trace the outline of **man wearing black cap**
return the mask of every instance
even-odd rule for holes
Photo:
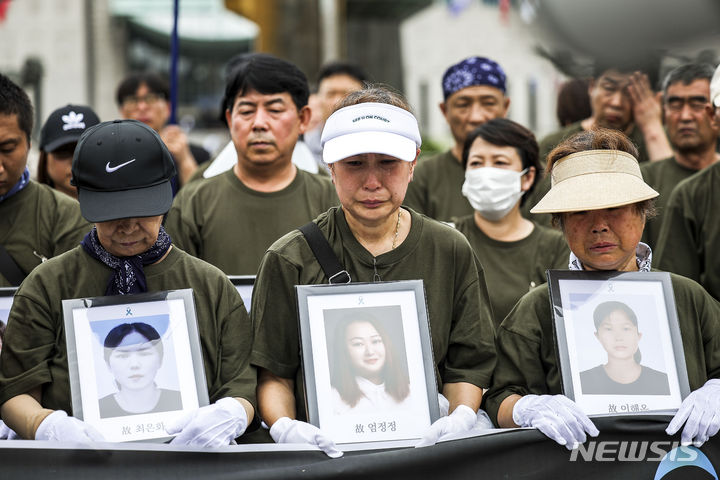
[[[266,249],[284,234],[306,223],[339,202],[330,179],[299,170],[291,161],[293,150],[300,134],[304,132],[310,119],[310,111],[307,105],[309,91],[305,75],[293,64],[266,54],[254,54],[245,58],[228,76],[224,100],[225,115],[237,156],[237,162],[232,169],[214,177],[192,184],[178,195],[168,216],[166,225],[178,246],[232,275],[255,274]]]
[[[161,223],[172,202],[171,178],[176,174],[173,160],[161,138],[147,126],[132,119],[100,123],[86,132],[79,141],[73,161],[73,184],[78,187],[80,207],[84,218],[96,224],[78,247],[34,270],[16,294],[8,321],[8,334],[0,356],[0,408],[3,419],[21,438],[71,442],[85,442],[103,439],[91,425],[70,416],[72,412],[62,305],[62,299],[145,293],[188,288],[192,289],[210,405],[184,411],[165,423],[166,434],[175,435],[173,443],[207,447],[227,445],[244,432],[254,417],[256,374],[249,361],[253,335],[249,316],[233,285],[221,271],[173,246]],[[115,397],[120,407],[125,409],[120,397]]]
[[[27,94],[4,75],[0,74],[0,287],[18,286],[33,268],[49,258],[60,254],[76,246],[91,227],[81,217],[79,207],[75,200],[48,187],[32,181],[26,165],[30,144],[30,138],[33,122],[33,109]]]
[[[447,69],[443,75],[442,84],[444,100],[439,106],[450,128],[455,143],[449,151],[427,158],[421,158],[415,170],[413,180],[407,190],[406,205],[421,213],[441,221],[449,221],[454,217],[466,216],[474,213],[474,209],[460,191],[465,180],[465,171],[461,161],[463,148],[467,135],[475,128],[492,119],[506,116],[510,101],[506,95],[506,76],[501,66],[491,59],[473,56],[465,59]]]
[[[77,189],[70,184],[72,157],[78,140],[84,131],[101,122],[95,112],[89,107],[81,105],[67,105],[53,111],[44,124],[41,130],[40,145],[40,153],[37,170],[37,182],[46,184],[65,194],[77,199]]]

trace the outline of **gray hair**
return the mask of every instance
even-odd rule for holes
[[[684,85],[688,85],[694,81],[704,79],[710,81],[716,68],[707,63],[690,63],[679,66],[668,73],[665,77],[662,85],[663,95],[666,96],[668,88],[672,85],[678,82],[682,82]]]

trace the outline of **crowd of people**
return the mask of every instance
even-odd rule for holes
[[[538,142],[532,131],[506,118],[510,102],[505,71],[497,61],[473,56],[448,67],[441,79],[443,102],[439,105],[454,139],[449,151],[423,157],[419,123],[405,97],[389,86],[370,84],[368,75],[355,64],[338,62],[323,66],[312,94],[306,75],[291,62],[260,53],[239,55],[228,63],[222,113],[232,141],[222,154],[233,161],[221,167],[177,125],[169,125],[169,87],[161,75],[134,72],[117,87],[118,118],[102,122],[89,106],[69,104],[50,113],[40,132],[40,158],[35,176],[27,168],[34,114],[28,94],[0,73],[0,287],[17,287],[6,328],[0,331],[0,437],[75,442],[102,441],[103,434],[73,415],[62,300],[192,288],[209,402],[165,425],[173,443],[208,448],[246,441],[311,444],[333,457],[343,455],[333,438],[307,420],[295,286],[333,283],[302,226],[313,225],[352,282],[423,280],[441,414],[417,443],[426,447],[453,435],[488,427],[534,427],[571,449],[599,432],[586,412],[562,393],[546,270],[648,272],[656,266],[671,273],[690,391],[666,430],[699,447],[720,429],[720,262],[714,243],[720,239],[720,223],[712,219],[720,185],[720,66],[685,64],[667,74],[657,95],[654,90],[656,71],[598,61],[592,78],[572,80],[563,91],[557,115],[563,128]],[[344,319],[333,331],[332,403],[337,412],[400,408],[409,395],[408,364],[380,319],[367,315]],[[104,338],[105,360],[119,388],[100,401],[105,416],[167,411],[181,405],[178,392],[158,387],[154,377],[163,360],[162,334],[146,323],[122,323]],[[641,330],[632,308],[612,300],[599,306],[594,315],[595,335],[607,353],[607,362],[579,375],[589,391],[641,392],[665,374],[639,363]],[[230,275],[257,275],[248,311],[229,279]],[[607,346],[622,336],[622,349]],[[132,360],[139,365],[131,376],[127,371]]]

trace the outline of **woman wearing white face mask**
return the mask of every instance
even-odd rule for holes
[[[546,282],[545,270],[550,269],[566,269],[568,264],[569,251],[560,232],[535,224],[521,216],[520,208],[526,196],[534,187],[539,167],[537,142],[532,132],[515,122],[502,118],[492,120],[482,125],[469,134],[464,145],[462,161],[466,169],[466,178],[462,191],[476,211],[473,215],[454,219],[455,227],[468,238],[484,268],[496,326],[500,323],[522,295],[535,286]]]

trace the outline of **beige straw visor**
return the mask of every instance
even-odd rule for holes
[[[559,160],[551,169],[551,190],[531,209],[531,213],[553,213],[603,209],[627,205],[658,197],[658,193],[643,181],[637,160],[631,155],[625,152],[614,150],[590,150],[572,154]]]

